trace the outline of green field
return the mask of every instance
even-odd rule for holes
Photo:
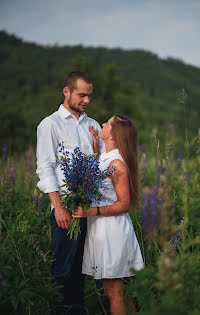
[[[200,163],[200,134],[190,141],[185,141],[184,148],[184,156],[175,157],[173,143],[163,145],[165,150],[161,150],[158,138],[151,146],[147,152],[144,147],[140,147],[139,156],[141,206],[136,210],[130,210],[130,214],[141,248],[145,263],[145,267],[141,272],[136,272],[126,285],[126,294],[132,298],[141,314],[195,314],[200,314],[199,298],[200,280],[200,239],[199,235],[200,227],[200,177],[199,173]],[[50,314],[51,303],[56,299],[59,304],[59,294],[56,288],[51,284],[50,269],[52,258],[50,224],[50,206],[48,198],[40,193],[36,187],[37,179],[35,173],[35,151],[31,148],[24,154],[15,158],[6,155],[6,148],[4,147],[1,160],[0,239],[0,269],[1,273],[0,282],[0,314]],[[101,281],[95,281],[88,276],[85,282],[85,306],[86,314],[96,315],[109,314],[109,306],[108,301],[103,292]],[[195,153],[191,156],[190,151]]]

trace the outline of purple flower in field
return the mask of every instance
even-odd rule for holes
[[[169,243],[170,245],[171,247],[172,245],[173,250],[177,250],[177,248],[181,243],[182,235],[184,234],[185,230],[186,229],[182,228],[183,220],[182,220],[179,225],[178,230],[172,237]]]
[[[32,198],[34,204],[35,204],[38,209],[39,210],[45,209],[44,208],[44,199],[40,196],[39,196],[36,194],[34,194]]]
[[[142,160],[142,164],[141,169],[142,173],[145,173],[147,170],[147,163],[146,165],[147,159],[145,154],[143,154]]]
[[[145,144],[141,144],[139,147],[139,149],[141,153],[145,153],[146,149],[146,145]]]
[[[184,184],[190,185],[188,184],[190,184],[189,177],[189,172],[187,171],[185,171],[183,175],[184,179]]]
[[[10,187],[14,188],[16,176],[16,164],[14,160],[13,165],[13,166],[9,171],[9,183]]]
[[[30,147],[26,153],[25,160],[25,168],[26,172],[31,174],[33,172],[34,166],[34,158],[35,156],[34,151],[32,147]]]
[[[39,197],[38,200],[38,208],[39,210],[44,209],[44,199],[41,197]]]
[[[165,169],[161,164],[160,160],[158,160],[157,171],[157,185],[160,186],[161,182],[161,175],[162,177],[165,173]]]
[[[142,200],[143,204],[142,219],[142,223],[143,229],[146,233],[151,235],[156,233],[159,225],[160,224],[161,212],[162,201],[160,193],[160,188],[157,186],[153,187],[145,187],[143,190],[143,196]]]
[[[32,198],[33,202],[33,203],[37,204],[38,202],[38,195],[36,194],[34,194]]]
[[[176,169],[178,172],[181,168],[182,164],[182,160],[179,156],[176,161]]]
[[[171,175],[171,158],[172,144],[167,144],[165,148],[165,154],[166,164],[165,171],[165,175],[169,184],[170,181]]]
[[[4,277],[1,271],[0,274],[0,288],[7,287],[8,286],[8,282],[7,281]]]
[[[5,167],[7,165],[8,155],[8,147],[5,143],[2,148],[1,157],[1,167]]]
[[[144,181],[144,177],[147,170],[147,160],[146,155],[144,152],[141,159],[142,164],[141,162],[140,173],[140,182],[143,182]]]

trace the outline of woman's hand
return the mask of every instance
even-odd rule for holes
[[[92,126],[91,127],[90,125],[89,130],[91,133],[93,137],[93,147],[94,153],[99,153],[99,142],[98,129],[94,130],[96,129]]]
[[[77,206],[73,209],[72,213],[72,217],[75,218],[80,218],[87,217],[87,207],[86,209],[82,209],[82,207],[78,206]]]

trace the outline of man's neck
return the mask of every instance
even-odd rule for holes
[[[63,105],[69,112],[75,116],[77,120],[79,120],[81,113],[73,110],[70,108],[68,103],[66,102],[64,102]]]

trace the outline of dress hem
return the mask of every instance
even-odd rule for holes
[[[82,270],[82,274],[89,275],[89,276],[93,276],[94,278],[94,279],[98,280],[103,279],[117,279],[131,277],[135,275],[134,273],[130,273],[125,275],[115,276],[109,276],[95,277],[95,274],[87,272],[83,272]]]

